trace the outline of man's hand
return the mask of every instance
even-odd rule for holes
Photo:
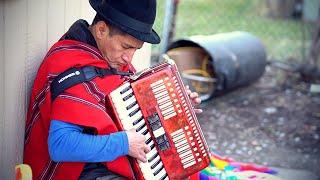
[[[186,87],[186,91],[189,97],[192,102],[193,106],[199,105],[201,102],[201,98],[200,100],[199,96],[197,92],[191,92],[191,91],[188,85]],[[203,112],[202,109],[194,109],[195,113],[201,113]]]
[[[150,151],[150,147],[145,143],[145,137],[142,135],[138,133],[133,129],[126,131],[128,139],[129,145],[129,149],[128,154],[133,157],[143,162],[147,162],[146,153],[148,153]]]

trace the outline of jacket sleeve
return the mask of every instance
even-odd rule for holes
[[[50,128],[49,132],[48,143],[49,152],[51,159],[57,162],[108,162],[113,160],[120,156],[127,155],[128,153],[128,141],[126,133],[124,132],[113,133],[109,135],[94,135],[81,133],[83,132],[83,127],[76,125],[68,123],[63,122],[58,120],[51,120]]]

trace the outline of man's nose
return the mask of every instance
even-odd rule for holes
[[[124,59],[127,63],[131,63],[131,62],[133,58],[133,56],[136,50],[135,49],[132,49],[128,50],[124,53],[122,59],[123,57],[123,61]]]

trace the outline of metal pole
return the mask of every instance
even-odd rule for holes
[[[168,46],[169,40],[169,36],[172,23],[173,10],[174,0],[166,0],[165,13],[164,23],[162,37],[162,41],[160,51],[159,58],[159,62],[162,58],[162,56],[165,52]]]

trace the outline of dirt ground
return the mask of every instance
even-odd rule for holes
[[[233,91],[223,96],[217,97],[201,104],[204,112],[198,116],[200,123],[208,144],[213,151],[242,162],[256,163],[261,165],[308,170],[320,176],[320,94],[311,94],[309,90],[311,85],[302,81],[294,75],[284,76],[279,69],[267,67],[266,71],[262,77],[256,82],[248,86]]]

